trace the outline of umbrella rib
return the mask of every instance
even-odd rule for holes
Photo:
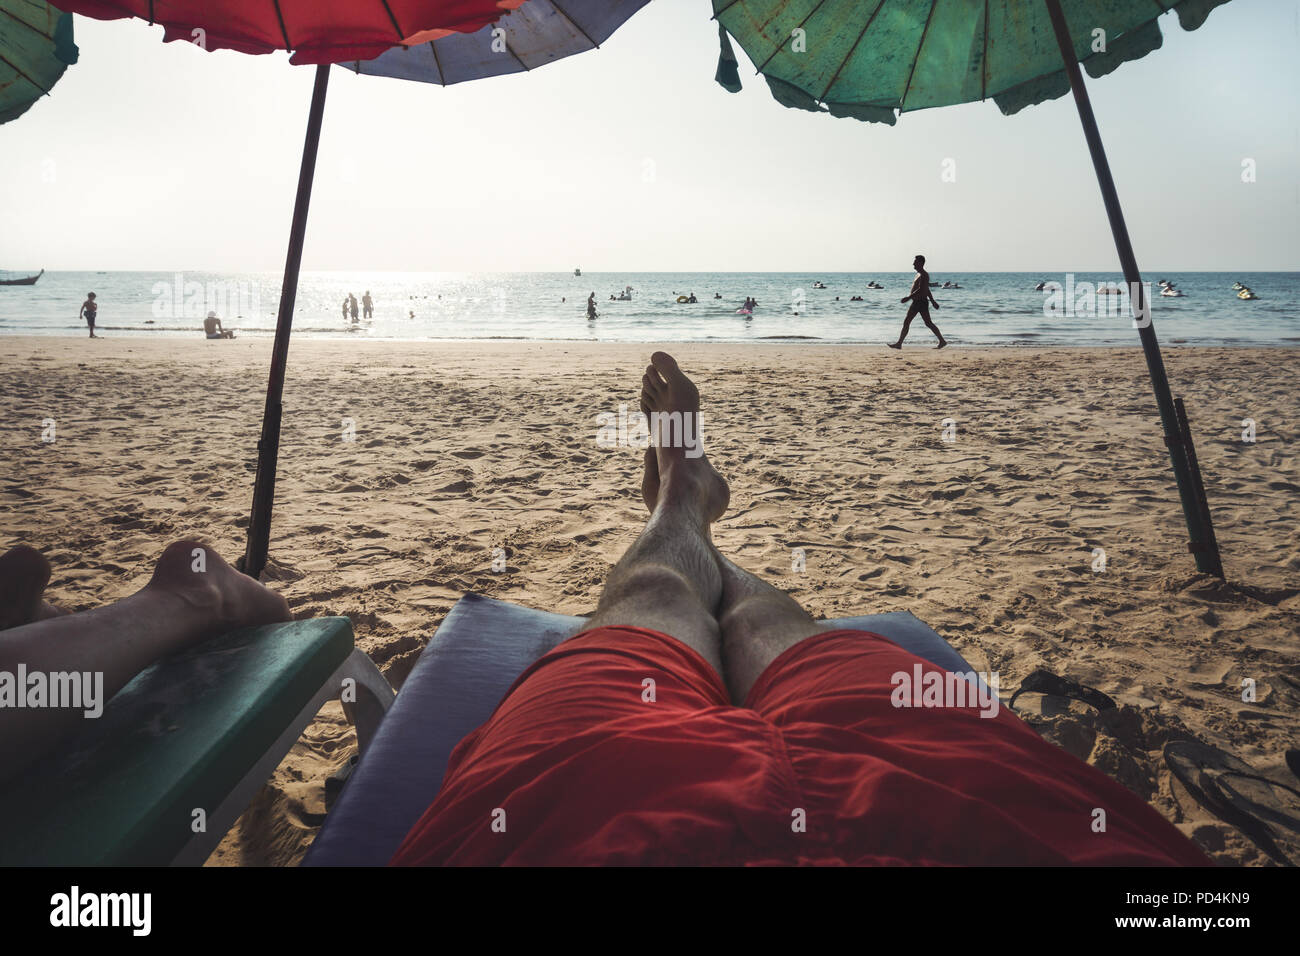
[[[580,32],[583,36],[595,49],[599,49],[599,45],[575,19],[566,11],[563,8],[557,0],[552,0],[551,6],[558,12],[576,29]]]
[[[13,70],[19,78],[24,79],[39,90],[45,95],[49,95],[49,90],[34,80],[23,70],[0,54],[0,61]]]
[[[155,24],[154,0],[149,0],[149,25],[151,26]]]
[[[931,0],[931,4],[913,62],[909,71],[908,79],[902,96],[899,101],[899,107],[900,112],[904,111],[906,98],[910,90],[910,86],[928,31],[937,2],[937,0]]]
[[[381,0],[382,5],[389,18],[392,25],[398,35],[398,41],[403,40],[407,35],[401,27],[387,0]]]
[[[784,49],[784,38],[769,55],[757,68],[756,73],[762,73],[763,70],[774,57]],[[798,28],[802,29],[812,16],[816,14],[824,4],[826,0],[818,0],[817,4],[810,10],[800,22]]]
[[[441,65],[436,48],[436,41],[430,40],[429,45],[430,51],[434,59],[435,67],[437,71],[440,85],[447,86],[445,73]]]
[[[731,0],[723,6],[721,10],[716,10],[712,18],[712,19],[717,20],[719,16],[737,4],[741,0]]]
[[[279,25],[285,45],[286,50],[290,52],[293,51],[280,5],[279,0],[273,0],[273,4],[277,17]]]
[[[856,51],[870,27],[876,16],[883,7],[885,0],[880,1],[860,32],[858,37],[831,78],[822,94],[818,99],[824,101],[846,65]]]
[[[989,0],[985,0],[984,11],[983,34],[983,53],[981,67],[981,100],[987,99],[988,57],[989,17]]]
[[[506,42],[506,50],[523,69],[525,72],[530,71],[530,68],[512,48],[508,40]]]
[[[20,19],[7,8],[0,7],[0,13],[11,19],[21,27],[25,28],[35,33],[43,38],[52,40],[53,36],[42,31],[26,21]]]

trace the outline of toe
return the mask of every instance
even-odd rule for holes
[[[677,362],[672,356],[665,352],[657,351],[651,355],[651,365],[663,377],[665,381],[669,381],[671,376],[680,375],[681,373]]]

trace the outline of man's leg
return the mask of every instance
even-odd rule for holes
[[[891,348],[900,349],[909,331],[911,323],[920,310],[920,305],[914,301],[910,305],[904,320],[900,335],[896,343],[889,344]]]
[[[601,601],[587,628],[615,625],[645,627],[671,636],[695,650],[721,674],[722,660],[716,611],[722,595],[722,577],[708,527],[722,515],[729,500],[729,487],[702,454],[690,458],[685,447],[670,447],[662,428],[647,451],[647,462],[653,462],[656,479],[650,519],[638,539],[610,573]],[[699,393],[671,356],[656,351],[643,377],[642,408],[647,413],[679,413],[690,416],[690,429],[698,437]]]
[[[923,303],[920,310],[920,313],[926,326],[935,334],[939,341],[938,349],[944,347],[947,343],[939,329],[932,321],[929,312],[928,305]]]
[[[721,589],[714,616],[720,637],[721,673],[733,703],[741,706],[757,678],[776,657],[805,638],[826,629],[818,623],[790,596],[737,566],[718,552],[710,543],[709,549],[718,571]],[[646,506],[654,515],[659,507],[660,480],[657,456],[649,449],[646,458],[642,490]]]
[[[782,653],[808,637],[826,630],[826,626],[817,622],[789,595],[719,555],[719,563],[723,584],[723,595],[717,618],[720,627],[724,678],[733,703],[742,706],[755,682],[767,667]]]

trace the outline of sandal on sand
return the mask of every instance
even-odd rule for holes
[[[1040,667],[1029,674],[1011,698],[1009,706],[1014,707],[1016,699],[1023,693],[1037,693],[1077,700],[1093,707],[1100,711],[1115,709],[1116,705],[1113,699],[1096,689],[1082,685],[1075,681],[1055,675]]]
[[[352,774],[359,760],[359,754],[353,752],[344,766],[327,777],[324,786],[327,812],[341,793],[344,786]]]
[[[1162,754],[1171,771],[1197,802],[1223,820],[1241,831],[1277,862],[1286,865],[1296,865],[1277,844],[1281,838],[1293,855],[1300,849],[1300,842],[1284,831],[1300,834],[1300,790],[1261,774],[1244,762],[1221,750],[1195,740],[1179,740],[1166,743]]]

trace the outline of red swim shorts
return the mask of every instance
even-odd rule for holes
[[[664,634],[636,628],[614,627],[591,630],[563,643],[525,670],[489,720],[454,749],[440,793],[394,855],[393,864],[669,865],[840,864],[1206,865],[1210,862],[1189,840],[1132,792],[1039,736],[1004,707],[988,718],[976,707],[895,707],[893,674],[945,673],[880,636],[860,631],[825,632],[791,647],[766,669],[742,708],[731,705],[719,676],[696,652]]]

